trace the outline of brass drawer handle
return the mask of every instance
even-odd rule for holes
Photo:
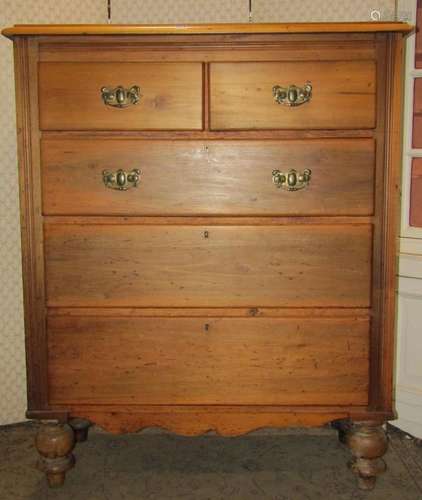
[[[141,171],[137,169],[133,169],[131,172],[127,172],[121,169],[120,169],[115,172],[111,172],[106,170],[103,171],[103,181],[105,186],[112,189],[123,191],[125,191],[132,187],[137,187],[140,180]]]
[[[302,174],[291,168],[287,173],[284,173],[279,170],[273,170],[272,175],[273,182],[278,188],[282,188],[288,191],[297,191],[302,189],[306,187],[310,182],[312,173],[310,169],[305,169]]]
[[[132,86],[131,88],[127,89],[122,86],[118,86],[117,88],[111,89],[107,87],[101,87],[101,95],[103,100],[106,105],[119,108],[125,108],[134,105],[138,104],[142,96],[140,92],[140,86]]]
[[[302,87],[298,87],[295,85],[291,85],[287,87],[282,87],[278,85],[274,86],[272,90],[274,98],[277,103],[292,107],[301,105],[311,100],[312,96],[312,85],[308,82]]]

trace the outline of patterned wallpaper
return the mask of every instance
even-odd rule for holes
[[[315,22],[322,21],[367,21],[371,20],[371,11],[378,11],[379,14],[375,13],[372,15],[377,16],[384,20],[394,19],[395,13],[395,0],[356,0],[352,1],[314,0],[286,1],[274,0],[253,0],[253,22],[306,22],[311,21]]]
[[[0,184],[0,272],[1,279],[0,298],[0,425],[23,420],[26,406],[26,392],[20,250],[17,170],[16,149],[12,43],[1,37],[0,42],[0,101],[1,105],[0,122],[0,175],[3,180]],[[248,22],[248,0],[112,0],[112,23]],[[254,21],[307,21],[368,20],[372,9],[379,9],[383,19],[394,19],[394,0],[279,0],[254,0]],[[107,14],[107,0],[0,0],[0,28],[18,23],[105,23]]]
[[[249,0],[112,0],[112,23],[183,23],[194,22],[198,23],[215,22],[247,22],[249,14]],[[364,21],[371,20],[371,11],[378,11],[381,20],[395,19],[395,0],[252,0],[254,22],[358,21]]]
[[[0,425],[24,420],[26,407],[26,388],[21,272],[19,221],[15,118],[12,42],[0,36],[0,101],[1,105],[0,122],[0,187],[0,272],[1,280],[0,297]],[[20,0],[0,0],[0,28],[19,23],[105,23],[107,15],[106,2],[102,0],[40,0],[36,1]]]
[[[112,22],[116,24],[137,23],[147,24],[158,23],[166,24],[197,23],[240,22],[247,22],[248,18],[248,0],[134,0],[112,0]]]

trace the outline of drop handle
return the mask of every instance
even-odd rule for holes
[[[312,173],[310,169],[305,169],[302,174],[294,169],[291,169],[287,172],[282,172],[279,170],[273,170],[272,175],[272,179],[277,188],[281,188],[288,191],[297,191],[306,188],[309,184],[311,180],[311,175]]]
[[[312,96],[312,87],[311,83],[307,82],[303,87],[292,85],[285,87],[278,85],[273,86],[272,90],[274,99],[277,103],[285,106],[294,107],[302,105],[311,100]]]
[[[132,105],[138,104],[142,96],[139,86],[135,85],[129,88],[126,88],[122,86],[119,86],[115,88],[103,87],[101,89],[101,96],[103,101],[105,105],[117,108],[126,108]]]
[[[128,172],[122,169],[115,171],[115,172],[104,170],[102,174],[103,178],[103,182],[106,187],[111,189],[123,191],[127,191],[128,189],[137,187],[140,181],[140,177],[141,173],[139,169],[133,169],[132,171]]]

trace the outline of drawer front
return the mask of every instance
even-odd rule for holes
[[[43,212],[48,215],[301,215],[369,215],[373,213],[375,147],[373,139],[344,139],[276,141],[235,141],[219,142],[112,140],[90,139],[46,139],[42,143]],[[271,173],[276,169],[286,174],[292,170],[302,173],[307,169],[312,170],[309,185],[299,191],[288,191],[275,185]],[[140,184],[125,191],[107,187],[103,181],[103,170],[115,173],[120,168],[129,173],[135,169],[140,169]]]
[[[375,127],[376,91],[376,66],[374,61],[363,61],[331,62],[316,61],[312,62],[224,63],[210,64],[211,125],[213,130],[234,129],[367,129]],[[276,102],[273,95],[274,85],[285,89],[293,85],[302,89],[309,81],[312,86],[312,94],[309,101],[297,106],[290,106]]]
[[[302,318],[298,319],[208,318],[73,317],[53,316],[48,319],[48,363],[50,404],[82,403],[99,404],[234,404],[299,405],[304,404],[337,405],[368,404],[369,321],[362,319]]]
[[[46,130],[79,130],[94,129],[98,130],[187,129],[202,129],[202,65],[198,63],[54,63],[44,62],[39,64],[40,128]],[[127,90],[139,85],[139,102],[134,105],[128,96],[128,107],[122,108],[106,105],[102,97],[102,88],[113,90],[120,86]]]
[[[110,306],[223,307],[238,306],[253,307],[292,306],[296,307],[333,306],[368,307],[370,303],[370,279],[372,243],[372,227],[366,224],[348,225],[244,226],[180,226],[176,225],[144,226],[129,223],[125,225],[99,224],[95,225],[49,224],[45,225],[45,243],[47,298],[48,306]]]

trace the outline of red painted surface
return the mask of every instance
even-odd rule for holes
[[[418,0],[417,3],[417,21],[416,19],[417,27],[416,41],[415,62],[415,68],[422,68],[422,11],[422,0]]]
[[[422,78],[416,78],[414,86],[414,102],[413,125],[413,137],[412,142],[413,144],[413,148],[422,148]]]
[[[422,158],[413,159],[412,165],[411,182],[410,211],[410,226],[422,227]]]

